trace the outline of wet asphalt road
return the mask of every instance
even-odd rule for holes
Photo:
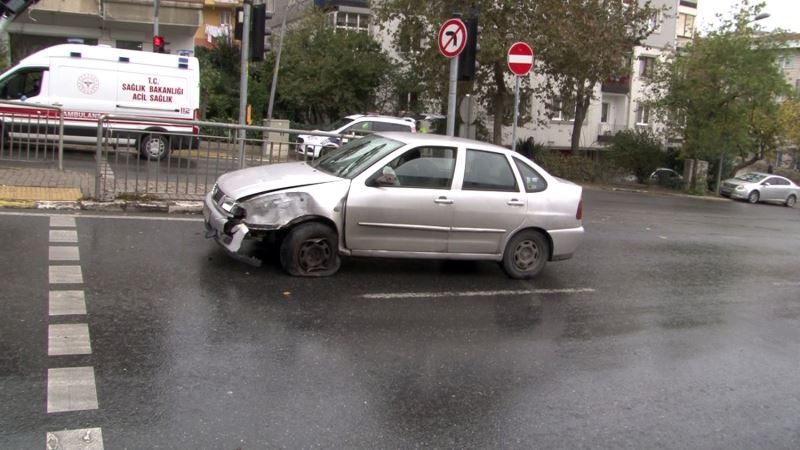
[[[42,448],[47,431],[101,427],[105,448],[800,448],[800,209],[726,201],[598,191],[585,191],[585,241],[573,260],[549,264],[540,278],[527,283],[507,279],[495,263],[449,263],[425,261],[346,259],[336,277],[316,280],[289,278],[271,261],[257,269],[232,260],[204,237],[201,221],[147,216],[144,220],[79,215],[76,222],[83,276],[92,354],[48,357],[47,324],[75,321],[75,316],[48,317],[48,217],[0,213],[2,286],[0,296],[0,448]],[[47,414],[47,368],[94,366],[98,404],[97,410]]]

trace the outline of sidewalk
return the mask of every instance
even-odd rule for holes
[[[189,213],[200,213],[202,209],[202,202],[180,201],[129,201],[119,200],[111,202],[95,202],[94,197],[95,177],[91,173],[67,170],[61,171],[50,166],[33,163],[22,163],[11,161],[0,161],[0,208],[80,210],[172,212]]]

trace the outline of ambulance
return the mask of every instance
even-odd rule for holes
[[[167,156],[170,149],[196,147],[198,130],[190,121],[199,119],[199,61],[193,57],[77,44],[61,44],[44,49],[25,58],[0,76],[0,116],[3,138],[29,139],[33,133],[31,125],[37,115],[59,116],[57,110],[41,109],[42,105],[61,108],[64,119],[64,143],[96,144],[98,120],[104,114],[135,116],[136,120],[111,120],[109,126],[114,145],[134,145],[144,158],[159,160]],[[46,133],[52,138],[58,139],[58,129],[49,122]],[[187,125],[159,122],[164,119],[186,121]],[[43,132],[40,126],[36,132],[40,137]]]

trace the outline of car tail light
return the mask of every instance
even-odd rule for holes
[[[582,202],[582,197],[579,202],[578,207],[576,213],[576,220],[582,220],[583,211]]]

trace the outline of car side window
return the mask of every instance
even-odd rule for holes
[[[346,134],[353,134],[362,136],[371,133],[373,130],[373,122],[367,121],[363,121],[352,124],[341,133]]]
[[[516,166],[521,176],[526,192],[531,193],[544,191],[547,187],[546,180],[534,169],[528,165],[516,158],[513,158]]]
[[[449,189],[452,183],[457,149],[448,147],[416,147],[405,152],[385,166],[371,178],[377,179],[379,185],[391,187],[442,189]]]
[[[377,132],[386,131],[410,131],[411,125],[407,125],[403,124],[386,122],[373,122],[373,131]]]
[[[505,155],[498,153],[468,149],[466,155],[466,165],[462,190],[468,190],[500,191],[519,192],[516,179]]]
[[[28,70],[21,71],[13,75],[0,86],[0,99],[9,99],[14,100],[34,97],[40,94],[42,80],[44,69]]]

